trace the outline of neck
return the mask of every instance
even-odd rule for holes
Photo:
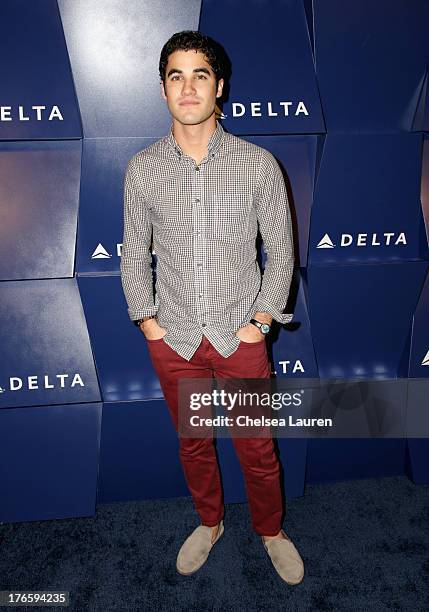
[[[184,153],[194,158],[197,164],[204,158],[207,153],[207,148],[209,140],[216,128],[216,118],[214,113],[205,121],[196,125],[184,125],[173,118],[173,134],[176,141],[179,145]]]

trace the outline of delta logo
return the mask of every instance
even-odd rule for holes
[[[337,246],[346,247],[354,245],[359,247],[372,246],[393,246],[406,245],[407,243],[405,232],[397,234],[393,232],[386,232],[382,234],[372,233],[374,234],[362,233],[354,235],[346,233],[341,234],[339,245],[335,244],[327,233],[321,238],[316,247],[319,249],[331,249]]]
[[[17,120],[20,121],[29,121],[33,120],[40,121],[44,119],[51,121],[55,119],[60,121],[64,120],[63,116],[58,105],[55,105],[48,107],[44,105],[33,105],[30,107],[26,107],[20,104],[17,108],[10,106],[0,106],[0,121],[5,122]]]
[[[428,351],[424,357],[421,363],[422,366],[429,366],[429,349]]]
[[[112,254],[108,252],[104,246],[100,243],[98,243],[91,256],[91,260],[98,259],[108,259],[112,257]],[[123,243],[116,243],[116,255],[121,258],[122,255],[122,249]],[[152,246],[151,252],[155,256],[155,251]]]
[[[105,248],[101,243],[98,243],[97,247],[96,247],[91,256],[91,259],[107,259],[112,257],[112,256]]]
[[[104,246],[100,243],[98,243],[91,256],[91,259],[108,259],[112,257],[112,254],[108,252]],[[122,243],[117,243],[116,246],[116,255],[121,258],[122,250]]]
[[[284,374],[297,374],[295,373],[304,374],[305,370],[303,363],[299,358],[295,360],[286,360],[278,361],[279,366],[281,367],[281,373]]]
[[[247,115],[254,117],[286,117],[304,115],[309,117],[309,113],[305,104],[303,101],[296,102],[290,101],[272,102],[274,101],[264,102],[255,101],[246,103],[238,102],[234,102],[230,103],[231,113],[231,118],[238,118]],[[223,113],[217,106],[216,111],[217,118],[224,119],[229,116]]]
[[[81,387],[85,386],[81,376],[78,372],[73,375],[65,373],[52,375],[46,374],[42,376],[34,375],[30,375],[25,377],[13,376],[9,377],[8,386],[6,387],[0,386],[0,394],[10,391],[13,392],[23,390],[30,390],[28,391],[43,389],[73,388],[78,385]]]

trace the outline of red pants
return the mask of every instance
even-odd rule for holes
[[[241,342],[236,351],[230,356],[226,358],[220,355],[205,336],[190,362],[181,357],[161,339],[147,341],[152,362],[159,379],[176,431],[178,431],[178,379],[187,377],[198,378],[270,378],[270,370],[265,340],[254,343]],[[271,438],[241,438],[231,437],[244,475],[253,528],[258,534],[269,536],[275,535],[281,530],[281,519],[283,510],[280,483],[279,465]],[[224,516],[223,497],[219,469],[212,438],[187,438],[179,437],[179,453],[185,476],[196,509],[203,525],[215,526]]]

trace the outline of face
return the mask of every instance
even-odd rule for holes
[[[223,79],[220,79],[217,88],[215,75],[212,69],[201,52],[193,50],[185,51],[180,50],[173,53],[169,56],[165,75],[165,84],[161,83],[161,95],[167,102],[168,107],[173,119],[184,125],[194,125],[202,123],[212,116],[215,111],[216,98],[222,95]]]

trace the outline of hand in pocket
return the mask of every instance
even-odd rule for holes
[[[259,331],[259,329],[254,325],[250,323],[245,326],[238,329],[235,335],[243,342],[248,343],[257,343],[265,340],[265,336]]]
[[[148,341],[161,339],[165,336],[167,332],[164,328],[160,326],[155,318],[152,318],[140,324],[140,329]]]

